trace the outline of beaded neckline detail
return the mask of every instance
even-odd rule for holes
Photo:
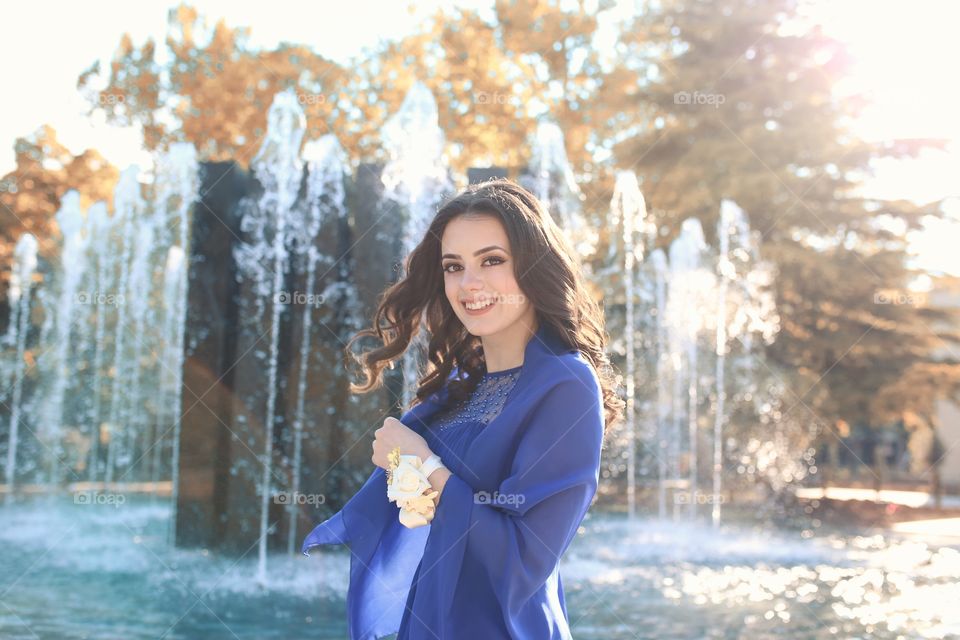
[[[471,395],[457,406],[440,412],[435,421],[434,428],[439,431],[443,431],[457,424],[478,423],[487,424],[499,415],[505,404],[508,396],[519,376],[522,365],[511,369],[483,374],[476,388]]]

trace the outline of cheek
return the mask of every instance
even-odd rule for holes
[[[492,288],[496,290],[499,294],[510,297],[510,307],[516,309],[523,309],[525,305],[525,299],[512,271],[513,270],[504,270],[502,274],[498,274],[497,278],[491,284]]]
[[[444,276],[444,286],[445,294],[452,307],[456,308],[458,305],[458,288],[455,276],[446,274]]]
[[[516,294],[520,292],[520,289],[513,272],[512,269],[504,269],[497,275],[496,282],[496,288],[500,293],[507,294]]]

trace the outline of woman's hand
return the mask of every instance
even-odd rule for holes
[[[375,431],[375,439],[372,445],[373,449],[372,462],[378,466],[385,469],[389,468],[388,456],[394,448],[399,447],[401,455],[418,455],[423,461],[432,453],[423,437],[393,417],[387,417],[382,426]]]

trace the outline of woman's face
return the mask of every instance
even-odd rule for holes
[[[520,321],[532,326],[533,314],[532,305],[520,289],[514,275],[514,264],[506,231],[498,218],[489,214],[464,214],[456,217],[447,224],[441,239],[441,266],[444,273],[445,293],[450,304],[468,332],[476,337],[496,334]],[[467,307],[467,303],[481,308],[475,310]]]

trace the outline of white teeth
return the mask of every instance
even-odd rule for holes
[[[478,310],[484,308],[493,304],[493,301],[489,301],[485,303],[465,303],[465,307],[470,310]]]

